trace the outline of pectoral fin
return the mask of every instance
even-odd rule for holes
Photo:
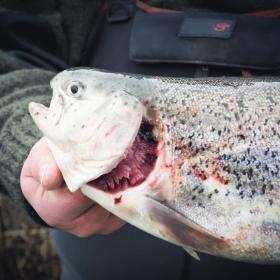
[[[188,247],[184,247],[185,251],[191,256],[198,261],[200,261],[200,257],[199,256],[192,248]]]
[[[147,206],[149,209],[150,217],[161,229],[162,234],[165,238],[171,242],[182,245],[190,255],[197,259],[200,259],[194,250],[210,253],[213,255],[221,255],[221,252],[228,248],[227,240],[223,237],[209,231],[181,214],[170,208],[165,204],[150,197],[147,197]]]

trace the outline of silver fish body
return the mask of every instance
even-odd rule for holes
[[[58,74],[52,82],[55,95],[49,110],[34,103],[30,105],[30,112],[36,123],[48,139],[52,150],[69,188],[73,191],[79,188],[87,195],[115,214],[132,224],[154,235],[181,246],[196,257],[194,250],[238,260],[250,262],[276,264],[280,264],[280,79],[237,79],[231,78],[209,79],[188,79],[149,77],[110,73],[89,69],[73,69]],[[102,135],[106,138],[110,133],[110,152],[117,156],[115,161],[102,159],[103,166],[91,176],[90,170],[96,166],[96,153],[91,155],[92,145],[103,139],[97,139],[86,134],[85,140],[78,135],[73,142],[67,129],[61,134],[61,128],[56,132],[53,127],[65,126],[71,123],[71,133],[78,127],[90,131],[91,122],[84,122],[91,116],[96,116],[95,111],[91,111],[90,106],[73,122],[73,111],[69,114],[70,103],[79,103],[77,108],[81,108],[88,98],[81,99],[64,95],[68,84],[74,81],[86,85],[88,93],[84,96],[112,94],[118,100],[124,111],[108,121],[104,116],[101,123],[109,123],[110,127]],[[87,183],[97,179],[105,173],[111,172],[125,157],[126,151],[134,142],[142,117],[153,123],[153,132],[158,142],[155,166],[146,179],[138,185],[115,192],[105,192]],[[107,103],[100,96],[100,108]],[[105,147],[101,146],[98,151],[107,151]],[[63,99],[62,105],[58,105],[59,97]],[[127,134],[126,138],[119,140],[123,133]],[[120,142],[124,144],[115,149],[115,145]],[[60,112],[59,122],[56,115],[56,111]],[[122,123],[130,124],[123,128]],[[79,154],[88,155],[86,159]],[[51,112],[56,118],[50,118]]]

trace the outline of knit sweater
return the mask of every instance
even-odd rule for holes
[[[23,164],[31,148],[38,139],[42,136],[32,120],[28,112],[28,105],[30,101],[40,102],[48,106],[51,96],[51,90],[49,84],[51,78],[55,75],[55,71],[48,71],[41,68],[32,67],[23,62],[18,56],[13,55],[6,45],[0,42],[0,159],[0,190],[14,200],[15,205],[23,209],[37,222],[44,224],[43,222],[24,198],[21,192],[20,185],[20,175]],[[15,10],[18,16],[27,13],[44,18],[52,27],[54,33],[56,38],[57,49],[55,54],[69,66],[78,66],[88,36],[99,8],[101,1],[96,1],[79,0],[75,1],[63,0],[59,1],[51,0],[31,0],[27,1],[15,0],[13,1],[1,1],[0,8],[0,18],[3,13],[2,19],[8,12],[8,16],[13,15]],[[0,33],[1,37],[5,36],[5,29],[0,27]]]
[[[28,112],[28,102],[33,101],[48,105],[52,94],[49,85],[50,79],[56,74],[57,68],[49,66],[46,70],[32,66],[21,59],[20,54],[11,49],[12,43],[6,45],[3,39],[0,43],[0,175],[0,190],[12,198],[16,205],[26,210],[34,220],[42,224],[43,222],[26,201],[21,193],[19,181],[22,165],[34,143],[42,136],[34,124]],[[0,18],[21,15],[29,14],[38,17],[51,26],[56,46],[53,54],[65,63],[65,67],[80,66],[83,52],[87,44],[88,35],[93,27],[100,6],[103,1],[99,0],[92,1],[88,0],[30,0],[26,1],[18,0],[0,1]],[[164,8],[177,8],[182,9],[191,5],[227,11],[228,10],[245,12],[257,10],[274,8],[280,5],[278,0],[253,1],[235,0],[218,1],[188,0],[167,0],[163,1],[155,0],[146,1],[147,3]],[[6,38],[5,28],[0,26],[0,36]]]

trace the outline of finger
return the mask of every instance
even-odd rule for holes
[[[61,173],[51,152],[48,146],[45,138],[43,138],[37,142],[31,151],[28,158],[30,161],[30,176],[34,177],[46,190],[50,190],[55,189],[61,187],[64,181]]]
[[[39,175],[40,180],[40,184],[47,190],[53,190],[62,187],[62,186],[64,182],[62,174],[57,165],[53,161],[50,156],[49,158],[45,159],[43,164],[39,164],[41,165]]]
[[[46,223],[52,226],[59,228],[63,227],[68,224],[79,216],[93,205],[95,204],[95,202],[84,196],[79,190],[74,193],[70,192],[65,185],[58,189],[52,190],[45,190],[45,188],[41,186],[39,182],[32,177],[22,176],[21,179],[21,187],[23,194],[27,200],[32,206],[35,210]]]
[[[45,192],[41,202],[42,206],[46,206],[45,208],[53,207],[57,217],[61,217],[61,221],[63,224],[63,219],[67,218],[67,220],[73,220],[80,216],[84,212],[90,207],[94,205],[95,202],[82,194],[80,190],[71,193],[65,185],[61,188]]]
[[[82,237],[86,237],[90,236],[94,234],[109,234],[117,230],[123,226],[126,222],[120,219],[109,212],[99,205],[95,205],[89,209],[74,221],[73,227],[68,231],[77,236]]]
[[[90,208],[85,212],[74,220],[72,222],[69,228],[65,228],[67,231],[77,236],[82,237],[87,237],[94,234],[99,233],[104,226],[104,224],[110,215],[110,213],[99,205],[96,204]]]
[[[114,232],[119,229],[127,223],[124,221],[112,214],[110,214],[110,215],[106,221],[106,222],[100,230],[99,233],[102,234],[106,234],[104,235],[110,234]]]
[[[89,236],[93,234],[108,234],[118,229],[125,224],[125,222],[116,217],[94,202],[86,197],[79,191],[72,193],[65,187],[47,192],[33,177],[22,177],[21,182],[22,190],[25,197],[44,221],[51,226],[61,229],[63,229],[78,236],[83,237]]]
[[[21,174],[20,181],[21,190],[24,196],[27,200],[33,207],[35,198],[39,195],[39,197],[41,196],[43,191],[43,189],[39,182],[29,175],[30,171],[29,167],[30,163],[29,161],[26,161],[23,166]]]

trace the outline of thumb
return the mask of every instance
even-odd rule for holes
[[[61,173],[56,164],[52,158],[45,158],[43,162],[40,164],[40,168],[39,177],[40,183],[43,187],[43,188],[47,190],[51,190],[56,189],[62,187],[63,182],[63,178]]]
[[[32,150],[30,155],[31,157],[31,172],[33,177],[47,190],[51,190],[56,189],[62,187],[64,181],[61,173],[49,148],[46,139],[42,138],[41,140],[36,143]]]

